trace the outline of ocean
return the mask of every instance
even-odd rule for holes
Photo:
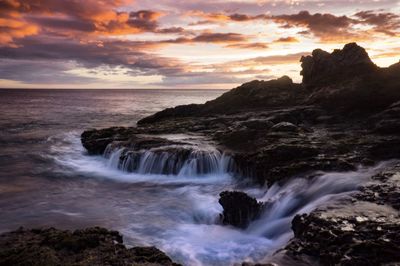
[[[265,213],[245,231],[218,224],[218,218],[223,209],[218,203],[219,193],[224,190],[238,189],[238,181],[228,173],[218,172],[205,176],[188,175],[168,176],[124,172],[114,166],[112,159],[101,156],[88,156],[80,141],[80,135],[85,129],[115,126],[134,126],[139,119],[168,107],[192,103],[203,103],[222,94],[222,90],[9,90],[1,89],[0,97],[0,232],[14,230],[21,226],[28,228],[53,226],[58,228],[71,229],[93,226],[100,226],[120,231],[124,236],[124,242],[129,246],[154,245],[164,251],[176,261],[185,265],[230,265],[244,261],[258,261],[270,255],[275,250],[283,246],[292,236],[289,224],[296,213],[310,211],[324,203],[355,189],[361,181],[370,175],[370,169],[347,173],[325,173],[311,183],[303,179],[295,179],[283,186],[274,185],[270,188],[251,187],[239,188],[260,200],[270,202],[269,211]]]

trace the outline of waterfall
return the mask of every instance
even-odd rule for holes
[[[189,176],[198,176],[212,174],[219,174],[230,173],[235,170],[235,165],[233,160],[230,156],[215,149],[203,149],[193,146],[171,146],[158,148],[147,150],[134,150],[127,148],[116,148],[109,144],[104,153],[104,157],[108,159],[107,166],[114,169],[118,169],[127,172],[142,174],[174,175],[182,177]]]

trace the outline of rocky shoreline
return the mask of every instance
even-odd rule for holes
[[[301,58],[303,80],[301,84],[293,83],[291,79],[285,76],[276,80],[266,81],[253,81],[242,85],[205,104],[181,106],[167,109],[139,121],[137,128],[116,128],[88,131],[82,135],[82,144],[92,153],[101,153],[109,143],[119,142],[126,146],[138,147],[138,140],[132,137],[144,134],[187,133],[203,135],[214,141],[220,150],[231,155],[235,163],[234,174],[239,177],[250,177],[254,183],[271,185],[277,182],[283,182],[294,176],[312,178],[319,171],[351,171],[362,165],[371,166],[382,161],[400,157],[400,63],[384,68],[377,67],[370,59],[366,51],[354,42],[332,53],[316,49],[311,56]],[[372,184],[362,188],[360,193],[345,201],[341,207],[315,211],[310,214],[296,216],[292,223],[294,238],[284,250],[285,256],[299,263],[329,265],[377,265],[400,262],[398,240],[395,236],[400,234],[398,201],[400,196],[398,182],[389,182],[389,178],[379,178],[371,177]],[[261,212],[262,204],[240,192],[222,192],[220,202],[224,209],[222,216],[223,223],[243,228]],[[398,168],[392,168],[392,177],[397,175]],[[377,176],[388,176],[383,173]]]
[[[227,155],[232,159],[225,168],[240,180],[247,177],[254,184],[271,186],[276,183],[284,183],[294,177],[314,178],[321,171],[350,171],[362,166],[373,166],[383,161],[400,158],[400,62],[387,68],[379,68],[370,59],[366,51],[354,42],[331,53],[315,49],[311,56],[301,58],[303,82],[299,85],[286,76],[270,81],[253,81],[242,85],[205,104],[180,106],[162,111],[139,121],[137,127],[126,128],[120,127],[86,130],[81,137],[82,144],[91,155],[105,154],[110,147],[122,149],[118,162],[126,171],[137,171],[143,151],[151,151],[156,159],[159,153],[168,166],[157,168],[157,173],[176,174],[181,170],[183,161],[194,153],[193,143],[165,139],[161,134],[185,134],[204,137],[216,146],[215,156]],[[354,194],[335,205],[306,214],[297,215],[292,222],[294,237],[285,248],[276,252],[271,261],[280,264],[279,257],[300,265],[394,265],[400,262],[400,211],[399,207],[400,187],[400,166],[392,165],[379,174],[370,177],[370,181]],[[224,208],[221,218],[221,223],[244,228],[261,214],[265,205],[241,192],[221,192],[220,203]],[[153,250],[162,261],[152,260],[135,261],[136,250],[122,249],[127,259],[131,256],[137,265],[173,265],[171,260],[157,250]],[[37,239],[50,231],[20,231],[1,235],[1,246],[7,237],[21,235],[30,239],[33,233]],[[198,173],[207,173],[209,166],[201,166]],[[114,265],[127,265],[121,261]],[[195,156],[205,156],[200,152]],[[174,154],[165,159],[166,154]]]
[[[47,265],[51,266],[62,265],[134,265],[159,266],[179,266],[175,263],[161,251],[154,247],[140,247],[126,248],[123,244],[122,236],[116,231],[110,231],[106,229],[98,227],[72,231],[55,229],[56,228],[38,229],[33,229],[29,230],[22,228],[12,232],[0,234],[0,265]]]
[[[293,176],[311,178],[319,171],[348,171],[357,169],[360,165],[371,166],[383,161],[400,157],[400,63],[384,68],[379,68],[372,62],[364,49],[356,44],[352,43],[331,53],[316,49],[311,56],[301,58],[303,83],[297,84],[285,76],[276,80],[266,81],[253,81],[242,85],[205,104],[181,106],[167,109],[139,121],[137,128],[115,128],[87,131],[82,134],[82,143],[90,153],[102,153],[108,144],[118,142],[125,146],[140,148],[142,134],[186,133],[205,136],[212,140],[221,151],[231,155],[235,163],[234,172],[236,176],[250,178],[254,183],[271,185],[277,182],[283,183]],[[400,252],[396,237],[400,232],[398,203],[399,195],[397,183],[371,177],[372,184],[362,188],[361,192],[335,209],[321,210],[295,217],[292,224],[295,237],[284,250],[285,256],[299,262],[310,261],[323,265],[379,265],[385,263],[400,262]],[[246,227],[250,220],[257,218],[262,204],[239,192],[222,192],[220,202],[224,208],[222,222],[242,228]]]

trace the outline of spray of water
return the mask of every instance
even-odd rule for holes
[[[148,174],[165,175],[175,175],[181,177],[193,177],[212,174],[214,175],[230,173],[234,171],[234,163],[231,157],[215,149],[200,149],[197,147],[165,147],[148,150],[141,150],[137,151],[124,148],[114,148],[109,144],[104,153],[104,157],[108,159],[107,166],[115,169],[119,169],[125,172],[131,172],[144,175]]]
[[[169,149],[138,151],[133,155],[132,151],[121,149],[108,150],[104,156],[87,156],[76,137],[72,135],[61,141],[55,141],[53,156],[63,170],[73,174],[80,173],[91,177],[111,179],[121,182],[133,182],[137,183],[127,195],[119,191],[110,191],[109,201],[113,208],[124,217],[124,223],[115,228],[123,233],[128,244],[137,245],[154,245],[162,249],[175,260],[185,265],[231,265],[244,261],[254,262],[267,261],[277,249],[282,248],[293,235],[291,229],[291,221],[296,214],[309,212],[315,209],[335,202],[353,192],[371,176],[386,165],[382,164],[372,168],[361,168],[356,171],[343,173],[321,173],[312,179],[294,178],[282,185],[276,184],[268,188],[249,187],[243,190],[248,194],[266,203],[266,209],[259,219],[251,223],[247,229],[243,230],[219,224],[218,218],[223,209],[218,203],[218,195],[221,191],[237,189],[237,182],[232,176],[232,159],[214,149],[192,149],[178,156]],[[120,206],[125,200],[129,200],[129,204]]]

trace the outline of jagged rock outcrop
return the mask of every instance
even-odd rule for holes
[[[305,100],[305,103],[318,105],[328,109],[334,112],[343,112],[361,114],[376,112],[399,100],[400,100],[399,80],[400,68],[397,64],[393,65],[388,68],[379,68],[372,62],[367,53],[363,48],[354,43],[351,43],[344,46],[343,50],[334,50],[331,54],[319,49],[313,51],[312,55],[301,58],[302,65],[303,85],[307,88],[310,93]]]
[[[206,136],[214,141],[221,151],[228,151],[234,157],[237,175],[249,177],[261,184],[285,180],[293,175],[302,175],[319,170],[328,171],[346,171],[354,169],[361,164],[370,164],[382,160],[400,157],[400,137],[398,133],[400,129],[399,103],[400,99],[400,63],[384,68],[379,68],[372,63],[364,49],[351,42],[342,49],[329,53],[317,49],[312,55],[302,59],[304,82],[300,84],[293,83],[287,76],[269,81],[253,81],[242,85],[225,93],[216,99],[203,104],[181,106],[170,108],[138,121],[138,128],[122,130],[118,128],[85,132],[82,136],[82,143],[92,153],[99,153],[111,142],[129,140],[135,134],[191,133]]]
[[[100,265],[141,265],[154,266],[158,265],[167,266],[178,265],[162,252],[154,247],[142,247],[126,248],[123,244],[122,236],[116,231],[111,231],[98,227],[94,227],[75,231],[59,230],[54,228],[40,229],[32,229],[30,230],[21,228],[16,231],[0,234],[0,265],[21,265],[19,266],[46,265],[52,266],[61,265],[79,265],[83,266]]]
[[[238,191],[225,191],[220,193],[220,197],[219,202],[223,208],[223,212],[221,215],[221,219],[223,224],[230,225],[241,228],[246,228],[250,222],[258,218],[263,210],[263,203],[259,202],[255,199],[247,195],[246,193]]]
[[[355,43],[349,43],[344,46],[343,49],[336,49],[331,53],[318,49],[314,50],[311,55],[300,58],[302,70],[300,74],[303,76],[303,84],[307,87],[322,87],[327,85],[338,84],[346,82],[350,79],[357,77],[363,78],[367,75],[373,75],[379,68],[372,62],[364,48],[360,47]]]

